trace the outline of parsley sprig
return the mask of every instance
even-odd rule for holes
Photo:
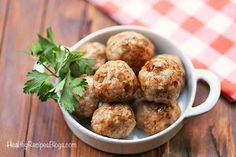
[[[38,61],[36,63],[41,65],[45,68],[45,72],[41,72],[35,69],[30,72],[28,72],[27,76],[28,80],[24,85],[24,93],[36,93],[39,97],[41,101],[45,101],[50,98],[58,102],[63,105],[66,110],[71,113],[74,109],[79,103],[75,97],[75,95],[83,96],[83,90],[87,87],[87,83],[84,78],[78,77],[82,74],[91,74],[92,70],[91,65],[94,64],[94,61],[90,59],[84,58],[82,56],[79,52],[75,51],[71,51],[67,48],[55,43],[54,35],[50,26],[47,30],[47,36],[43,37],[42,35],[38,35],[38,42],[32,44],[29,52],[26,52]],[[54,84],[54,79],[61,80]]]

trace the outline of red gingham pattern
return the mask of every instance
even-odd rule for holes
[[[115,20],[121,24],[133,24],[147,26],[159,34],[175,42],[180,48],[192,61],[195,67],[200,68],[208,69],[215,73],[221,79],[222,93],[232,101],[236,101],[236,1],[224,0],[156,0],[88,0],[103,10]]]

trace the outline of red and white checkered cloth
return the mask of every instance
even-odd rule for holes
[[[200,68],[208,69],[215,73],[221,79],[222,93],[232,101],[236,101],[236,0],[232,1],[226,0],[210,0],[206,1],[200,0],[88,0],[92,3],[100,8],[120,24],[134,24],[147,26],[159,34],[171,40],[177,44],[183,52],[189,56],[195,67]]]

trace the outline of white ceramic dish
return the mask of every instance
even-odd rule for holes
[[[99,135],[91,131],[89,122],[83,121],[76,121],[75,118],[66,111],[61,107],[62,112],[66,122],[74,134],[83,141],[89,145],[93,147],[106,152],[124,154],[130,154],[144,152],[152,149],[161,145],[169,140],[181,129],[183,125],[184,119],[202,114],[207,112],[212,109],[215,105],[220,95],[220,83],[218,78],[212,73],[208,71],[199,69],[195,69],[190,61],[174,44],[150,30],[144,27],[134,26],[116,26],[103,29],[93,33],[87,36],[81,40],[69,49],[75,50],[85,43],[92,41],[98,41],[105,44],[108,38],[113,35],[120,32],[125,31],[134,31],[142,34],[149,38],[155,45],[157,49],[157,54],[164,53],[170,53],[178,55],[181,59],[185,69],[186,73],[186,84],[184,89],[179,98],[179,104],[182,112],[181,115],[176,122],[164,130],[154,135],[150,136],[146,136],[143,132],[138,129],[135,129],[128,139],[115,139]],[[201,79],[205,81],[209,85],[210,89],[209,95],[205,102],[195,107],[191,107],[195,98],[197,81]]]

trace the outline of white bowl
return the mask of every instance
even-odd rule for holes
[[[84,38],[77,43],[69,49],[75,50],[85,43],[93,41],[97,41],[105,44],[109,37],[120,32],[125,31],[134,31],[142,34],[149,38],[155,45],[157,49],[157,54],[165,53],[169,53],[174,54],[180,57],[184,66],[186,73],[186,84],[184,89],[180,96],[178,101],[182,112],[180,117],[170,126],[164,130],[156,134],[149,136],[145,135],[141,130],[135,128],[131,135],[126,139],[115,139],[99,135],[91,131],[90,123],[82,120],[76,121],[75,118],[61,107],[62,112],[66,122],[74,134],[83,141],[89,145],[93,147],[106,152],[122,154],[130,154],[144,152],[150,150],[159,146],[163,144],[169,140],[182,128],[184,119],[187,118],[205,113],[212,109],[215,105],[220,95],[220,82],[218,78],[212,73],[206,70],[199,69],[195,69],[189,59],[172,43],[168,40],[160,36],[147,28],[138,26],[113,26],[100,30],[89,35]],[[195,107],[192,107],[196,92],[196,84],[199,79],[203,80],[209,85],[210,89],[209,95],[205,102]]]

